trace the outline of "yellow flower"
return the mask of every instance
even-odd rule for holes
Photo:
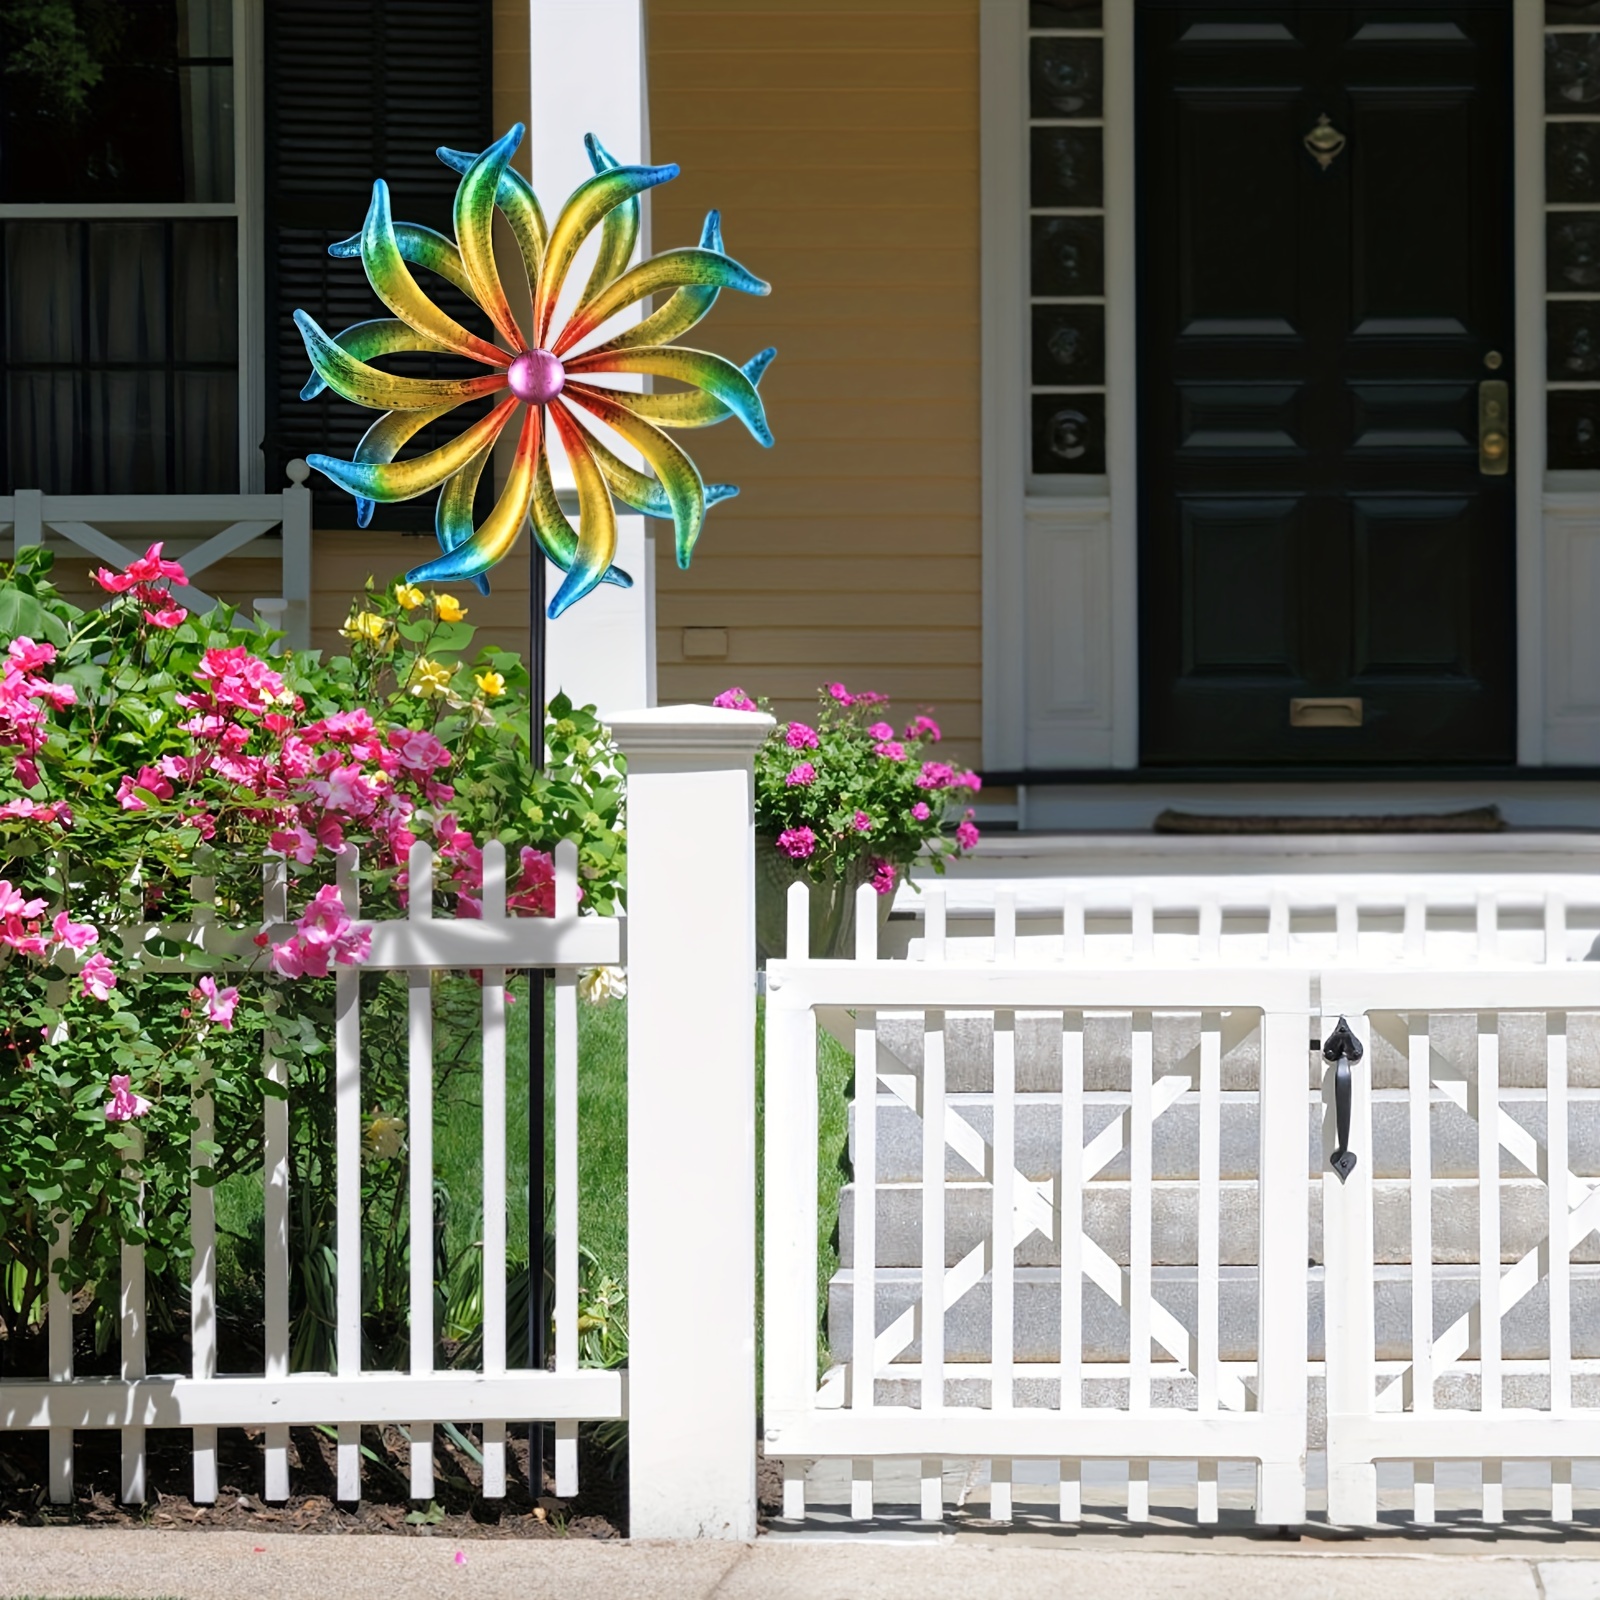
[[[414,666],[408,682],[411,694],[426,698],[439,698],[448,692],[453,669],[444,664],[419,657]]]
[[[409,613],[424,604],[425,596],[419,588],[403,581],[398,583],[395,588],[395,597],[400,606]]]
[[[477,686],[486,698],[497,698],[505,693],[505,680],[500,673],[490,670],[474,676]]]
[[[438,616],[441,621],[451,623],[462,620],[467,614],[467,608],[461,606],[454,596],[447,594],[435,594],[434,601]]]
[[[372,643],[381,642],[389,629],[390,623],[376,612],[361,611],[351,613],[340,632],[343,637],[352,641],[365,640]]]
[[[380,1111],[374,1113],[364,1132],[364,1143],[370,1157],[381,1160],[393,1159],[401,1153],[406,1127],[405,1119],[401,1116],[386,1114]]]

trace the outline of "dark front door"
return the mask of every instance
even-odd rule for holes
[[[1486,457],[1480,411],[1512,371],[1510,6],[1229,7],[1139,2],[1138,91],[1142,758],[1150,764],[1241,765],[1492,763],[1514,760],[1513,489],[1508,450]]]

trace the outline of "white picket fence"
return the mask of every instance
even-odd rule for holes
[[[360,1426],[397,1423],[409,1429],[411,1494],[423,1500],[434,1494],[433,1431],[443,1422],[481,1426],[484,1496],[505,1496],[507,1423],[531,1420],[555,1422],[557,1492],[577,1492],[577,1423],[625,1416],[623,1373],[579,1368],[578,1081],[577,981],[580,969],[622,961],[622,919],[579,916],[576,848],[565,842],[555,852],[555,916],[546,918],[507,916],[505,847],[485,846],[481,920],[433,915],[433,853],[421,843],[411,849],[409,915],[372,921],[371,957],[362,967],[336,967],[335,1095],[337,1297],[335,1372],[290,1372],[289,1104],[279,1097],[264,1098],[265,1364],[260,1374],[223,1374],[217,1368],[215,1191],[197,1184],[191,1188],[191,1371],[182,1375],[147,1371],[145,1264],[141,1247],[124,1247],[121,1268],[119,1377],[77,1377],[73,1371],[71,1303],[58,1282],[52,1282],[48,1308],[49,1379],[0,1381],[0,1429],[48,1429],[52,1501],[73,1498],[73,1430],[115,1429],[122,1440],[122,1499],[146,1499],[146,1429],[192,1429],[195,1502],[216,1500],[218,1428],[265,1427],[265,1498],[288,1498],[290,1427],[320,1424],[337,1428],[337,1493],[343,1501],[360,1498]],[[481,971],[483,1352],[481,1370],[437,1370],[434,1365],[433,974]],[[409,988],[409,1372],[361,1370],[361,972],[405,972]],[[506,1314],[506,1014],[508,970],[554,970],[554,1370],[508,1368]],[[241,967],[259,961],[258,928],[227,929],[202,916],[192,926],[122,928],[123,947],[146,947],[162,935],[197,943]],[[275,942],[293,932],[283,864],[267,869],[262,926]],[[347,914],[361,921],[354,851],[339,859],[338,882]],[[209,1094],[195,1097],[196,1141],[210,1141],[214,1118]],[[272,1054],[269,1034],[265,1076],[287,1088],[287,1070]],[[144,950],[145,966],[182,966]]]
[[[1379,1462],[1409,1465],[1414,1492],[1384,1495],[1383,1514],[1424,1523],[1473,1501],[1487,1520],[1503,1514],[1503,1460],[1556,1519],[1573,1515],[1573,1482],[1600,1482],[1600,1345],[1592,1337],[1596,1268],[1569,1260],[1600,1220],[1600,981],[1600,881],[1574,876],[1307,878],[958,884],[964,916],[952,919],[943,889],[925,889],[905,959],[879,960],[871,896],[863,894],[853,961],[809,960],[804,887],[791,894],[788,959],[768,965],[765,1448],[784,1462],[784,1514],[885,1515],[938,1520],[955,1494],[987,1491],[992,1518],[1011,1520],[1024,1493],[1066,1521],[1084,1516],[1089,1483],[1135,1523],[1151,1516],[1152,1484],[1188,1518],[1215,1521],[1228,1482],[1264,1524],[1303,1522],[1326,1397],[1328,1517],[1344,1524],[1379,1518]],[[833,1361],[821,1367],[816,1312],[818,1028],[855,1053],[850,1187],[840,1202],[841,1262],[826,1312]],[[1307,1045],[1327,1039],[1341,1014],[1368,1048],[1352,1072],[1354,1173],[1335,1176],[1334,1066]]]

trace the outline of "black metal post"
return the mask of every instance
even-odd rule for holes
[[[528,1366],[542,1371],[546,1364],[549,1320],[545,1272],[546,1209],[545,1204],[545,1038],[546,1008],[545,969],[531,969],[528,973],[528,1256],[530,1277],[527,1334]],[[530,610],[531,750],[534,772],[541,772],[545,764],[544,726],[546,699],[545,645],[545,562],[540,547],[530,534]],[[543,1420],[531,1422],[529,1436],[529,1481],[531,1498],[536,1505],[542,1493],[546,1430]]]

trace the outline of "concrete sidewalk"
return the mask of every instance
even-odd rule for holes
[[[1090,1596],[1119,1600],[1555,1600],[1600,1600],[1600,1543],[1532,1534],[1280,1542],[1232,1536],[1137,1535],[934,1537],[924,1540],[771,1538],[749,1545],[521,1541],[457,1543],[435,1539],[75,1529],[0,1529],[0,1597],[179,1597],[183,1600],[520,1600],[949,1600],[1002,1600]]]

